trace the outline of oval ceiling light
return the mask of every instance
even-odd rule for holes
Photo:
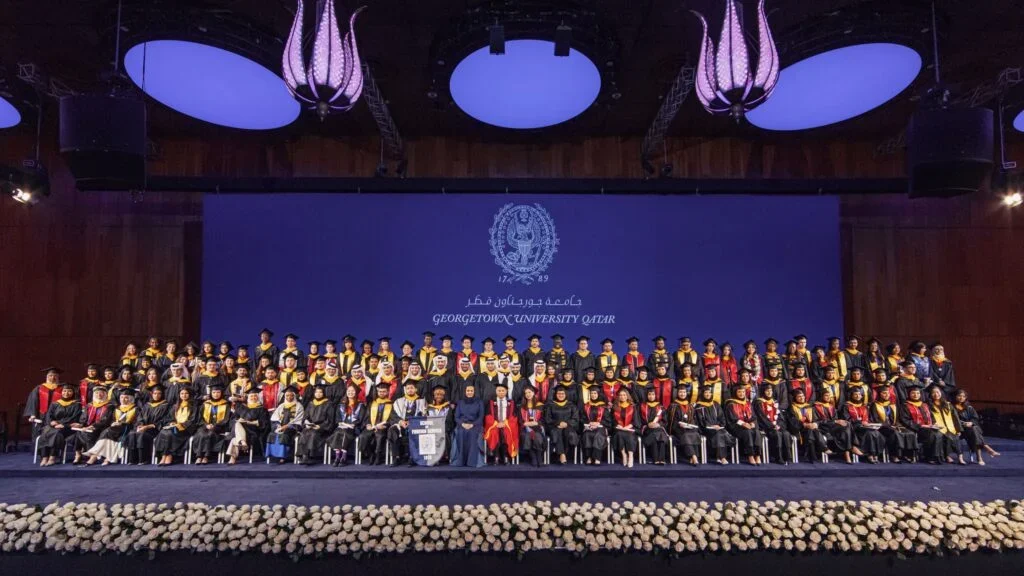
[[[585,111],[598,97],[601,86],[601,76],[595,64],[581,52],[571,48],[568,57],[554,56],[554,42],[540,40],[521,39],[505,41],[505,55],[490,55],[488,45],[476,50],[459,62],[451,75],[450,90],[453,100],[468,115],[482,122],[503,128],[524,129],[542,128],[568,121]]]
[[[159,40],[140,43],[127,51],[124,61],[126,70],[131,80],[147,94],[168,107],[194,118],[218,125],[235,128],[261,130],[278,128],[292,123],[300,114],[300,105],[289,93],[283,80],[276,74],[251,59],[210,45],[178,40]]]
[[[18,125],[21,121],[21,115],[17,108],[8,101],[2,97],[0,97],[0,129],[9,128]]]
[[[903,45],[888,43],[872,43],[843,47],[812,56],[783,69],[774,93],[764,104],[746,115],[752,125],[768,130],[787,131],[808,129],[830,125],[858,116],[876,108],[894,98],[914,81],[922,67],[921,57],[916,51]]]
[[[1024,132],[1024,110],[1022,110],[1015,118],[1013,122],[1013,126],[1017,131]]]

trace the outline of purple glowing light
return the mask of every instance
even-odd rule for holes
[[[18,125],[21,121],[21,113],[11,103],[2,97],[0,97],[0,129],[9,128]]]
[[[502,55],[491,55],[487,46],[480,48],[458,63],[450,78],[450,92],[456,104],[470,116],[482,122],[503,128],[528,129],[547,127],[567,121],[581,114],[596,100],[601,88],[601,76],[591,59],[572,48],[568,57],[555,57],[553,42],[533,39],[506,40],[506,53]]]
[[[290,94],[283,80],[265,67],[241,55],[208,45],[178,40],[160,40],[139,44],[129,49],[124,58],[125,68],[131,80],[146,93],[163,104],[186,115],[214,124],[228,127],[255,130],[273,129],[288,125],[298,117],[301,107]]]
[[[876,108],[896,97],[914,81],[922,67],[921,57],[916,51],[906,46],[889,43],[870,43],[839,48],[815,55],[789,66],[782,71],[773,96],[755,110],[748,112],[747,117],[751,124],[767,130],[786,131],[809,129],[833,124],[858,116]]]
[[[1022,110],[1015,118],[1013,122],[1013,126],[1017,131],[1024,132],[1024,110]]]

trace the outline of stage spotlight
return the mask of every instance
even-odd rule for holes
[[[29,206],[37,204],[43,198],[49,196],[50,192],[48,176],[47,172],[33,160],[25,160],[21,169],[15,168],[3,167],[0,183],[0,191],[9,196],[16,201]]]
[[[572,39],[572,27],[560,23],[555,32],[554,53],[555,57],[568,57],[570,54],[570,50]]]
[[[11,193],[11,197],[17,202],[28,205],[34,205],[39,202],[39,198],[34,194],[21,188],[14,188]]]
[[[497,22],[489,28],[489,34],[490,54],[495,55],[501,55],[505,54],[505,33],[503,25],[499,24]]]
[[[672,163],[665,163],[662,167],[660,173],[662,178],[666,178],[671,177],[672,173],[673,173],[674,167]]]
[[[1024,197],[1021,192],[1017,192],[1009,193],[1003,196],[1003,204],[1007,207],[1011,208],[1015,208],[1019,206],[1024,203]]]

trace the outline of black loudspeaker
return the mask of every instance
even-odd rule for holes
[[[103,95],[75,95],[61,98],[60,103],[60,150],[76,180],[79,190],[129,190],[143,188],[145,181],[146,125],[145,106],[143,100]]]
[[[976,192],[986,186],[992,172],[994,143],[993,128],[993,111],[985,108],[969,108],[965,109],[942,109],[917,111],[912,117],[907,132],[907,149],[910,197],[949,197]]]

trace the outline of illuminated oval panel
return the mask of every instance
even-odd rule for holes
[[[830,125],[859,116],[878,107],[894,98],[914,81],[922,67],[921,57],[916,51],[903,45],[888,43],[872,43],[845,47],[818,54],[791,65],[782,70],[775,90],[766,102],[746,115],[751,124],[767,130],[787,131],[808,129]]]
[[[0,129],[12,127],[18,125],[21,120],[21,114],[11,103],[2,97],[0,97]]]
[[[1024,132],[1024,110],[1022,110],[1015,118],[1013,122],[1013,126],[1017,131]]]
[[[226,50],[203,44],[177,40],[159,40],[142,43],[130,48],[124,58],[125,69],[132,81],[146,93],[163,104],[183,114],[214,124],[228,127],[254,130],[275,129],[292,123],[300,114],[300,105],[289,93],[281,77],[253,60]]]
[[[468,115],[482,122],[503,128],[524,129],[542,128],[567,121],[581,114],[596,100],[601,88],[601,76],[591,59],[572,48],[568,57],[554,57],[554,43],[549,41],[521,39],[506,41],[506,53],[502,55],[491,55],[487,46],[475,51],[458,63],[450,78],[450,92],[455,103]]]

